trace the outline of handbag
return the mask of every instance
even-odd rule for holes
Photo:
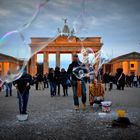
[[[71,81],[68,79],[67,78],[66,85],[69,87],[71,87]]]

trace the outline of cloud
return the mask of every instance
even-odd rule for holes
[[[10,14],[10,10],[2,9],[1,7],[0,12],[0,16],[8,16]]]
[[[75,20],[80,26],[79,32],[78,36],[101,36],[105,43],[105,48],[116,46],[123,46],[125,43],[127,47],[130,43],[130,41],[135,42],[139,42],[140,30],[139,26],[140,24],[140,7],[139,9],[140,1],[138,0],[94,0],[86,0],[84,4],[80,3],[84,0],[50,0],[45,8],[41,10],[41,11],[37,19],[25,32],[25,36],[28,38],[36,36],[41,36],[43,37],[52,36],[52,37],[56,35],[58,27],[62,28],[64,24],[63,23],[62,18],[68,18],[68,22],[71,29],[73,27]],[[33,14],[35,10],[36,6],[40,0],[5,0],[1,2],[0,9],[0,37],[6,32],[15,29],[23,24],[30,19]],[[136,43],[131,43],[133,49],[139,50],[136,48],[132,45]],[[84,19],[79,18],[80,16]],[[130,48],[129,46],[129,50],[131,50]]]

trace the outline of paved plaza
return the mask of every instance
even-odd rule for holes
[[[140,140],[140,88],[127,88],[123,91],[119,91],[115,89],[111,92],[107,91],[105,94],[105,100],[109,100],[113,102],[112,108],[111,112],[105,115],[101,115],[101,107],[96,107],[94,108],[89,106],[87,101],[87,108],[84,112],[81,108],[81,110],[76,112],[73,108],[73,100],[71,88],[69,90],[69,97],[63,97],[62,91],[60,97],[55,97],[51,98],[49,93],[49,89],[45,89],[44,91],[37,91],[32,87],[31,91],[28,108],[29,116],[28,120],[24,122],[17,122],[16,116],[18,113],[18,104],[16,96],[16,90],[13,90],[13,97],[4,97],[4,92],[0,93],[0,140],[44,140],[98,140],[102,139],[107,140]],[[127,116],[133,124],[128,128],[114,128],[110,127],[110,122],[116,118],[116,109],[125,109],[127,112]]]

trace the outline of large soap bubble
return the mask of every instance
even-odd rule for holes
[[[94,79],[96,79],[101,80],[102,68],[103,65],[109,62],[112,58],[104,52],[103,51],[102,49],[95,53],[93,51],[91,48],[82,48],[81,53],[83,56],[83,62],[80,64],[82,65],[73,69],[73,74],[79,79],[81,79],[85,77],[88,77],[93,80]],[[92,61],[89,61],[89,53],[93,54],[92,55]]]
[[[5,82],[11,82],[21,77],[21,76],[25,70],[25,69],[30,58],[37,52],[49,44],[45,43],[47,44],[43,44],[37,48],[33,50],[31,50],[31,49],[27,42],[28,42],[24,34],[26,29],[28,29],[37,18],[39,14],[41,9],[44,8],[49,0],[46,0],[42,3],[38,4],[36,10],[30,19],[21,26],[17,28],[18,29],[6,33],[5,35],[0,38],[0,53],[10,57],[12,60],[10,61],[14,60],[14,65],[10,66],[12,67],[9,66],[9,70],[7,70],[7,74],[1,76],[2,81]],[[49,39],[48,42],[48,43],[55,39],[56,37]]]
[[[86,23],[90,23],[88,13],[88,8],[86,8],[88,3],[89,2],[85,0],[69,1],[65,0],[62,2],[63,1],[58,1],[44,0],[44,2],[37,5],[36,11],[33,14],[29,19],[29,20],[14,30],[7,33],[0,39],[0,53],[10,56],[12,56],[16,63],[14,67],[9,69],[8,75],[4,75],[2,78],[3,81],[11,82],[17,79],[21,76],[25,69],[31,57],[42,49],[48,46],[48,44],[55,40],[57,37],[65,35],[68,37],[68,41],[71,42],[75,41],[75,36],[77,36],[76,41],[81,43],[81,53],[84,57],[82,62],[81,69],[84,69],[84,71],[76,72],[80,80],[83,77],[87,76],[87,74],[93,74],[93,72],[98,71],[102,65],[104,62],[105,64],[106,59],[102,60],[101,61],[102,56],[99,51],[96,55],[91,48],[84,48],[84,46],[83,42],[86,38],[87,34],[89,30],[89,24]],[[47,35],[48,38],[47,42],[42,42],[35,48],[31,50],[30,46],[27,44],[30,44],[29,39],[33,36],[32,31],[38,30],[37,34],[43,30],[39,30],[41,25],[44,20],[46,27],[41,28],[44,30],[44,28],[47,33],[43,33],[43,37]],[[68,34],[59,29],[57,34],[56,28],[57,29],[56,25],[58,25],[58,22],[64,19],[66,25],[67,20],[64,18],[68,18],[71,24],[70,23],[69,29],[67,25],[65,26]],[[42,10],[44,13],[45,16],[46,14],[45,20],[42,14]],[[97,69],[95,68],[97,63],[100,64]],[[30,15],[28,14],[26,13],[26,15]],[[51,27],[51,29],[48,28]],[[26,34],[29,33],[28,35]],[[77,71],[80,69],[76,70]]]

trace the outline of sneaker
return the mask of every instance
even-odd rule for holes
[[[86,108],[86,104],[82,104],[82,109],[85,110]]]
[[[76,110],[79,110],[79,106],[77,105],[78,106],[74,106],[75,111]]]

